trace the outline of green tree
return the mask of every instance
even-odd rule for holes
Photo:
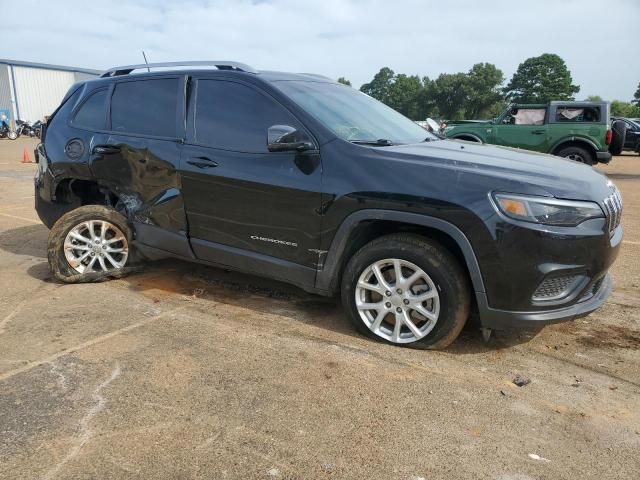
[[[453,120],[464,119],[465,115],[464,108],[467,102],[468,96],[468,90],[467,75],[463,73],[457,73],[453,74],[440,74],[434,83],[434,87],[431,94],[439,115],[446,119]]]
[[[465,93],[468,97],[464,106],[465,112],[465,118],[470,119],[488,118],[494,116],[497,111],[501,110],[503,102],[503,96],[500,87],[504,80],[503,72],[491,63],[478,63],[473,66],[467,74]]]
[[[422,78],[422,88],[417,99],[418,108],[417,119],[424,120],[429,117],[433,117],[435,118],[439,117],[439,111],[435,99],[436,85],[435,81],[426,76]]]
[[[421,80],[418,76],[408,76],[404,74],[398,74],[394,79],[389,89],[387,101],[387,105],[406,116],[414,120],[422,119],[420,116],[422,112],[419,103],[421,94],[423,87]]]
[[[503,109],[504,100],[500,86],[504,80],[502,71],[492,64],[488,63],[480,63],[475,65],[466,73],[442,74],[429,86],[425,79],[423,83],[425,92],[427,112],[431,112],[433,116],[439,116],[451,120],[489,118],[498,114]]]
[[[636,91],[634,94],[634,100],[630,103],[634,103],[636,106],[640,107],[640,82]]]
[[[557,55],[548,53],[535,57],[530,58],[521,63],[509,83],[504,90],[506,97],[510,100],[522,103],[543,103],[553,100],[573,100],[580,87],[573,84],[571,75],[563,59]]]
[[[351,82],[347,79],[345,77],[341,77],[337,79],[337,82],[348,86],[352,86]]]
[[[640,105],[634,105],[633,103],[616,100],[612,100],[610,110],[612,116],[625,117],[635,118],[640,117]]]
[[[603,100],[601,96],[597,95],[591,95],[586,97],[585,101],[594,102],[600,102]]]
[[[383,67],[374,77],[370,83],[367,83],[361,86],[360,91],[361,91],[382,102],[388,104],[390,90],[394,80],[395,75],[394,71],[387,67]]]
[[[423,120],[428,117],[443,117],[447,119],[486,118],[497,115],[504,104],[501,87],[504,78],[501,70],[491,63],[477,63],[467,73],[441,74],[435,81],[425,77],[421,78],[415,75],[396,74],[388,67],[382,68],[369,83],[363,85],[360,90],[379,100],[413,120]]]

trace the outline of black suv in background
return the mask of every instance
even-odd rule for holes
[[[113,68],[97,79],[73,86],[49,122],[37,151],[36,208],[42,221],[50,228],[48,255],[52,272],[63,282],[83,282],[124,273],[134,254],[149,259],[172,257],[259,274],[290,283],[320,295],[338,295],[358,331],[393,344],[443,348],[456,338],[474,308],[484,329],[538,325],[576,318],[601,307],[612,289],[609,270],[622,240],[620,194],[606,176],[583,164],[531,152],[437,138],[393,110],[354,89],[316,75],[259,71],[234,62],[191,62],[183,70],[163,70],[176,64],[151,65],[155,72],[146,73],[147,65]]]
[[[632,151],[640,154],[640,121],[627,118],[611,117],[612,122],[622,122],[626,127],[626,134],[624,143],[623,150],[628,151]]]

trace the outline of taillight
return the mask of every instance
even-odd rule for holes
[[[605,140],[605,144],[609,145],[611,143],[613,135],[613,133],[611,129],[608,129],[606,133]]]

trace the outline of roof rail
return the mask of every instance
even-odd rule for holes
[[[181,61],[177,62],[169,62],[142,64],[114,67],[101,74],[101,77],[110,77],[123,75],[127,75],[135,70],[144,69],[172,67],[207,66],[213,66],[220,70],[229,70],[240,71],[250,73],[257,73],[257,70],[243,63],[232,61]]]
[[[304,75],[321,79],[328,80],[334,83],[335,83],[335,80],[327,76],[319,74],[312,73],[300,72],[299,75]]]

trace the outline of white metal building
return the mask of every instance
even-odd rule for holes
[[[76,82],[97,77],[101,72],[95,70],[0,59],[0,113],[4,111],[8,113],[12,123],[17,119],[29,121],[41,120],[55,110],[70,87]]]

